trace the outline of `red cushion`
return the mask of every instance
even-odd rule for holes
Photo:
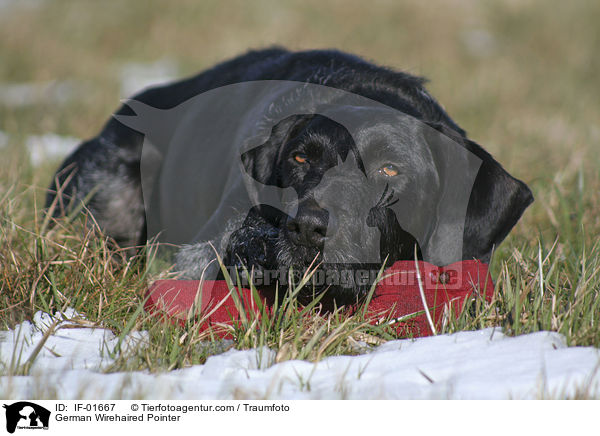
[[[431,323],[438,330],[442,324],[445,311],[452,307],[454,315],[458,314],[467,298],[474,294],[490,301],[494,290],[487,264],[474,260],[458,262],[444,267],[438,267],[426,262],[398,261],[385,271],[383,280],[378,284],[368,308],[368,313],[373,323],[388,315],[394,319],[393,325],[399,333],[405,336],[426,336],[432,334]],[[233,320],[239,319],[240,314],[225,281],[205,281],[200,292],[200,281],[176,280],[158,280],[150,287],[145,306],[148,311],[156,315],[165,316],[176,322],[184,323],[191,316],[196,313],[201,321],[201,330],[217,324],[231,324]],[[242,289],[236,293],[247,314],[251,311],[258,315],[260,311],[257,302],[249,289]],[[417,277],[420,277],[427,308],[431,316],[429,320],[426,315]],[[224,337],[228,334],[224,330],[219,335]],[[265,297],[259,297],[265,303]]]

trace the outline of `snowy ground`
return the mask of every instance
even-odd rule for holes
[[[61,160],[73,151],[74,151],[81,141],[77,138],[67,136],[63,136],[50,133],[41,135],[29,135],[24,138],[23,142],[29,154],[31,164],[36,167],[48,161],[57,161]],[[10,136],[4,132],[0,130],[0,151],[9,144]]]
[[[175,80],[178,76],[178,65],[171,59],[164,58],[151,63],[126,63],[119,68],[119,76],[121,87],[121,94],[124,98],[129,97],[137,93],[143,89],[150,86],[162,84]]]
[[[46,82],[0,83],[0,106],[11,108],[42,104],[64,104],[85,95],[85,84],[72,80]],[[116,70],[121,90],[121,95],[125,98],[134,94],[149,86],[162,84],[174,80],[178,75],[178,66],[172,59],[160,59],[155,62],[147,63],[126,63],[120,66]],[[70,136],[62,136],[50,133],[40,135],[28,135],[24,138],[23,142],[29,153],[32,166],[37,167],[48,161],[60,161],[77,147],[81,140]],[[7,133],[0,131],[0,149],[7,146],[11,138]],[[13,4],[15,0],[0,0],[0,10]],[[32,4],[40,0],[30,0]]]
[[[48,105],[62,105],[85,97],[86,91],[92,84],[83,81],[71,79],[64,79],[42,82],[0,82],[0,106],[11,108],[23,107],[43,104]],[[123,98],[130,97],[148,86],[161,85],[174,80],[179,76],[179,67],[172,59],[164,58],[156,61],[147,63],[131,62],[120,65],[114,70],[120,85],[120,91]],[[2,10],[2,0],[0,0],[0,13]]]
[[[600,398],[600,350],[590,347],[566,347],[560,334],[541,332],[512,338],[492,329],[426,338],[387,342],[366,355],[331,357],[316,364],[302,361],[289,361],[273,365],[274,352],[267,350],[231,351],[209,358],[205,364],[157,375],[141,372],[103,374],[112,361],[109,353],[119,341],[109,330],[84,328],[84,320],[73,323],[63,322],[48,339],[31,368],[29,376],[0,376],[0,398],[108,399],[112,398],[183,399],[187,398],[204,399],[261,398],[284,399],[415,399],[459,399],[558,398],[573,395],[579,388]],[[4,374],[20,360],[21,364],[26,361],[52,322],[52,318],[39,312],[32,322],[24,322],[13,330],[0,332],[0,371]],[[128,337],[123,349],[136,344],[143,346],[146,336],[142,331]],[[66,314],[72,318],[77,315],[71,311]]]
[[[5,83],[0,83],[0,105],[7,107],[21,107],[39,104],[54,104],[59,105],[68,103],[84,93],[84,85],[71,80],[41,82]]]
[[[62,159],[73,151],[74,151],[81,141],[77,138],[66,136],[62,136],[48,133],[43,135],[30,135],[25,138],[25,145],[29,153],[32,165],[36,167],[49,160],[58,160]]]

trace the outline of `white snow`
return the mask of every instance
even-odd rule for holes
[[[72,80],[63,80],[61,81],[35,82],[11,83],[0,83],[0,105],[8,107],[21,107],[39,104],[64,104],[72,100],[78,95],[82,94],[84,85]]]
[[[178,66],[173,60],[164,58],[152,63],[127,63],[121,66],[119,73],[121,86],[121,94],[125,97],[131,96],[143,89],[149,86],[166,83],[175,79],[178,74]]]
[[[65,158],[69,154],[81,143],[80,139],[70,136],[63,136],[51,133],[39,135],[28,135],[22,140],[28,152],[32,166],[37,167],[47,161],[53,161]],[[0,130],[0,150],[7,147],[11,139],[10,135]]]
[[[274,364],[275,353],[267,348],[242,351],[231,350],[209,358],[205,364],[159,374],[140,372],[103,373],[113,361],[108,352],[114,349],[118,340],[109,330],[86,328],[65,328],[80,326],[82,322],[72,310],[63,315],[75,321],[63,321],[49,338],[32,366],[28,376],[0,376],[0,398],[115,399],[147,398],[151,399],[418,399],[508,399],[561,398],[574,395],[579,390],[600,398],[600,350],[592,347],[567,347],[562,336],[556,333],[540,332],[516,337],[505,336],[497,328],[410,340],[389,341],[365,355],[329,357],[316,364],[303,361],[290,361]],[[38,312],[32,322],[24,322],[12,330],[0,333],[0,374],[7,374],[7,367],[15,367],[14,356],[21,354],[20,363],[24,363],[53,320],[49,315]],[[148,336],[143,332],[136,332],[126,338],[123,349],[133,346],[143,346]]]
[[[63,136],[49,133],[41,135],[30,135],[26,137],[24,142],[30,156],[31,164],[36,167],[48,160],[62,159],[74,150],[78,146],[81,141],[77,138],[69,136]]]

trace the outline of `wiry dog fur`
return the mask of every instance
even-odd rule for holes
[[[388,258],[388,265],[395,260],[414,259],[416,240],[401,227],[389,209],[391,202],[402,201],[419,213],[419,189],[406,189],[401,179],[383,182],[374,199],[377,206],[365,212],[362,223],[352,214],[351,205],[357,195],[367,195],[362,181],[369,170],[364,161],[365,149],[359,150],[346,130],[335,122],[320,115],[298,115],[285,120],[275,126],[267,144],[242,156],[246,171],[261,183],[297,189],[299,202],[298,216],[290,217],[267,206],[259,206],[231,221],[225,232],[203,241],[187,241],[176,257],[177,266],[189,278],[199,278],[214,258],[213,246],[225,254],[225,263],[259,269],[304,268],[321,252],[324,240],[334,238],[339,249],[329,258],[334,268],[357,264],[356,250],[371,243],[368,238],[379,237],[381,261]],[[406,114],[451,138],[482,161],[468,205],[462,248],[463,258],[489,261],[492,250],[503,240],[534,198],[525,184],[509,175],[483,148],[467,138],[465,131],[456,124],[426,90],[423,79],[375,65],[352,55],[332,50],[293,52],[278,48],[249,52],[188,79],[143,91],[133,98],[155,108],[168,109],[209,90],[235,83],[262,80],[284,80],[326,85],[377,101]],[[83,143],[61,166],[56,178],[61,185],[71,173],[74,177],[64,188],[61,204],[74,204],[87,198],[87,206],[101,227],[121,245],[133,245],[146,242],[146,226],[140,179],[140,164],[143,135],[111,117],[97,137]],[[345,194],[334,198],[348,214],[332,217],[319,207],[315,196],[326,195],[322,181],[329,176],[328,183],[342,183],[351,189],[336,190]],[[414,174],[413,187],[421,175],[435,181],[435,171],[422,162],[420,154],[404,149],[403,154],[408,173]],[[298,148],[309,158],[318,154],[320,163],[316,168],[293,164],[291,157]],[[351,284],[339,294],[357,296],[365,288]],[[382,126],[371,131],[365,126],[364,135],[378,132],[391,138],[394,133]],[[355,168],[333,177],[330,171],[341,164]],[[403,132],[405,145],[416,133],[408,127]],[[57,187],[53,182],[47,198],[48,206],[54,199]],[[116,113],[122,115],[134,114],[128,106],[122,106]],[[215,204],[214,192],[207,188],[206,195],[209,204]],[[327,230],[335,218],[337,225],[334,234]]]

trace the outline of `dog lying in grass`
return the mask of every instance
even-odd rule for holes
[[[277,48],[249,52],[187,79],[142,91],[110,117],[99,135],[81,144],[62,164],[48,193],[47,204],[57,217],[84,201],[100,227],[121,246],[143,244],[151,238],[180,247],[175,256],[176,269],[186,278],[198,279],[218,275],[218,269],[210,266],[218,252],[226,266],[247,268],[255,274],[283,270],[305,271],[311,265],[339,277],[343,271],[379,270],[384,263],[420,258],[439,265],[473,258],[488,263],[493,249],[501,243],[534,198],[526,185],[506,172],[483,148],[471,140],[427,91],[421,78],[384,68],[337,50],[292,52]],[[341,302],[363,296],[373,280],[359,281],[353,273],[348,280],[315,284],[317,292],[326,289]],[[276,201],[262,201],[256,192],[274,187]],[[133,119],[147,113],[146,125]]]

